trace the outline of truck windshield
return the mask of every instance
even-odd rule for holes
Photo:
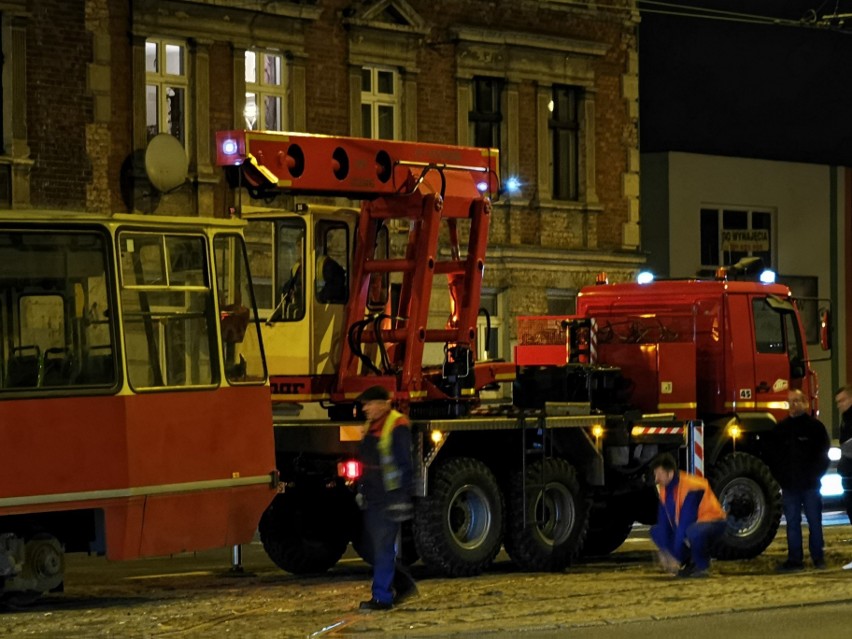
[[[50,232],[30,230],[0,230],[0,262],[3,266],[0,275],[0,392],[33,393],[61,391],[67,394],[70,388],[114,387],[117,383],[114,341],[114,315],[111,311],[106,235],[97,231],[65,231],[51,228]]]

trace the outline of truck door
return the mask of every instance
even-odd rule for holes
[[[806,372],[806,366],[802,344],[802,339],[794,307],[787,301],[771,295],[752,298],[752,307],[755,343],[754,366],[754,394],[755,410],[772,412],[778,420],[787,415],[787,396],[790,388],[802,388]]]

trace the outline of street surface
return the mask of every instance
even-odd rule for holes
[[[231,554],[227,550],[113,564],[100,557],[69,556],[65,593],[50,594],[32,606],[0,612],[0,636],[55,637],[276,637],[490,637],[496,639],[520,636],[528,639],[671,636],[770,637],[755,630],[765,625],[775,639],[790,637],[841,637],[833,629],[848,628],[852,605],[852,572],[840,568],[852,558],[852,527],[846,524],[826,528],[828,569],[778,575],[774,567],[785,558],[784,528],[764,555],[751,561],[715,562],[709,579],[677,580],[661,573],[652,560],[654,554],[645,529],[634,533],[621,549],[606,559],[577,564],[562,574],[518,573],[502,555],[494,569],[481,577],[462,579],[431,578],[422,566],[413,567],[422,595],[389,613],[357,613],[357,602],[369,598],[369,568],[355,557],[346,559],[327,575],[299,579],[272,566],[258,543],[243,548],[244,576],[234,576],[229,569]]]

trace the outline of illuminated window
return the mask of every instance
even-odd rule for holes
[[[551,99],[548,105],[549,114],[548,121],[552,146],[553,190],[553,200],[577,200],[579,196],[579,141],[580,131],[578,111],[579,91],[573,87],[561,86],[553,86]]]
[[[246,102],[244,112],[246,128],[252,130],[283,130],[285,121],[284,111],[286,103],[285,65],[283,55],[277,53],[248,50],[245,55]]]
[[[186,145],[187,115],[187,81],[186,47],[181,43],[155,39],[148,39],[145,46],[146,88],[146,114],[147,136],[149,140],[159,133],[168,133],[178,139],[182,144]]]
[[[398,139],[399,133],[400,94],[398,73],[391,69],[376,67],[363,67],[361,73],[361,102],[362,136],[375,139]]]

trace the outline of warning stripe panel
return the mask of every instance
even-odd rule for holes
[[[682,435],[684,431],[683,426],[671,427],[652,427],[634,426],[631,431],[631,434],[635,436],[650,435]]]

